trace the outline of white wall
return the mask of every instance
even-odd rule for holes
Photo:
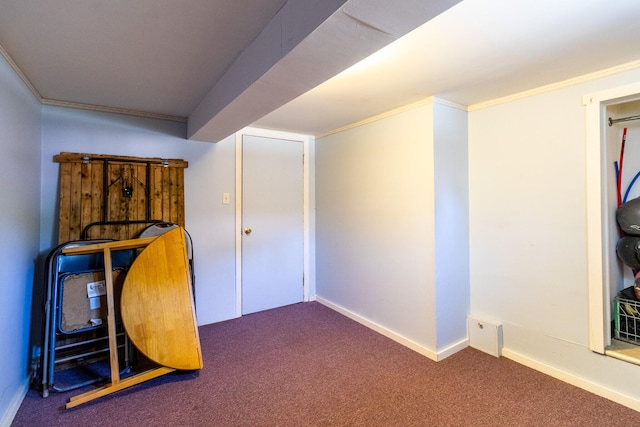
[[[506,355],[600,393],[609,393],[616,399],[640,409],[640,392],[637,385],[640,380],[640,369],[636,366],[594,353],[589,350],[586,239],[586,206],[585,109],[581,102],[582,95],[640,81],[640,70],[636,69],[472,111],[469,116],[470,246],[471,266],[471,313],[500,321],[504,327],[504,346]]]
[[[479,317],[504,324],[504,355],[532,367],[640,410],[640,369],[635,365],[589,351],[586,225],[586,186],[585,107],[581,104],[584,95],[640,81],[640,70],[636,69],[589,80],[582,79],[491,106],[473,108],[469,114],[468,149],[470,293],[469,312]],[[438,246],[438,235],[450,243],[439,219],[451,219],[455,210],[442,205],[447,191],[437,192],[455,173],[443,174],[438,160],[456,154],[437,152],[446,145],[428,146],[432,124],[436,134],[446,119],[426,106],[320,139],[316,142],[317,298],[362,319],[437,352],[440,327],[453,305],[456,290],[464,302],[464,291],[438,287],[438,254],[453,253],[454,246]],[[438,295],[439,290],[450,291],[444,299]],[[446,269],[449,279],[455,276],[453,268]],[[431,112],[435,123],[428,123]]]
[[[443,104],[441,100],[433,103],[434,179],[435,198],[434,205],[435,233],[436,314],[437,348],[441,351],[447,347],[453,346],[467,337],[466,324],[466,317],[469,312],[470,299],[469,278],[469,222],[468,143],[467,112],[456,107]]]
[[[408,112],[316,140],[316,286],[318,297],[325,299],[433,351],[436,343],[435,304],[433,193],[433,148],[431,144],[431,106],[425,106]]]
[[[30,327],[34,264],[38,251],[40,172],[40,157],[41,105],[0,55],[0,144],[2,151],[0,161],[3,183],[0,187],[0,198],[2,205],[0,212],[2,243],[0,247],[0,283],[2,287],[0,298],[0,358],[2,365],[0,372],[0,426],[8,425],[15,414],[29,385],[30,337]]]
[[[193,238],[196,281],[196,303],[198,323],[202,325],[235,317],[235,237],[234,233],[235,143],[233,136],[215,144],[184,140],[186,124],[150,119],[48,106],[43,107],[42,160],[41,246],[44,251],[57,245],[57,194],[59,165],[53,162],[53,156],[63,151],[72,152],[184,159],[190,163],[185,172],[185,218],[186,228]],[[222,205],[222,192],[229,192],[232,196],[231,204]]]
[[[420,107],[319,139],[316,143],[316,282],[318,298],[404,340],[411,346],[435,359],[444,348],[466,339],[465,317],[468,311],[467,188],[466,113],[437,103],[429,103]],[[456,249],[457,243],[459,264],[454,263],[450,255]],[[463,208],[452,216],[450,209]],[[440,204],[436,209],[435,200]]]

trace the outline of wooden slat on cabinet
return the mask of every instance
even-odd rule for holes
[[[153,195],[152,206],[152,219],[163,220],[162,211],[162,171],[162,167],[154,165],[155,166],[151,166],[151,177],[152,181],[151,194]]]
[[[129,164],[123,164],[121,167],[121,175],[118,189],[119,193],[120,207],[117,220],[122,221],[136,220],[134,213],[131,211],[132,199],[124,196],[125,188],[131,186],[132,186],[132,172],[133,166]],[[121,239],[128,239],[130,235],[129,225],[123,225],[121,229]]]
[[[79,229],[80,234],[84,228],[90,222],[92,211],[92,199],[93,195],[92,190],[92,165],[89,163],[81,163],[81,180],[80,184],[81,190],[81,211]]]
[[[108,217],[108,221],[116,221],[120,220],[119,216],[120,206],[120,193],[119,183],[121,164],[119,163],[109,164],[108,185],[108,199],[109,203],[107,207]],[[115,239],[122,240],[121,233],[121,226],[116,224],[109,226],[109,234]]]
[[[177,205],[176,206],[177,212],[177,216],[176,223],[181,226],[185,226],[184,198],[184,168],[176,168],[177,181],[176,190]]]
[[[92,195],[91,204],[91,212],[87,224],[82,225],[85,227],[90,224],[98,222],[103,220],[103,162],[91,162],[91,191]],[[95,226],[89,229],[89,234],[88,238],[98,239],[103,237],[102,228],[103,227]]]
[[[70,240],[75,240],[79,239],[81,231],[81,220],[82,210],[81,206],[82,200],[81,185],[72,185],[70,193],[69,227],[69,234]],[[71,166],[71,183],[80,183],[82,180],[82,163],[73,163]]]
[[[132,201],[130,204],[130,218],[138,221],[149,220],[147,217],[146,200],[146,174],[147,164],[132,164],[132,178],[133,196]],[[129,238],[138,236],[140,232],[148,224],[131,224],[129,227]]]
[[[169,168],[164,168],[164,166],[161,170],[162,178],[161,177],[162,193],[162,220],[164,221],[171,222],[170,211],[170,177]]]
[[[70,207],[71,179],[71,172],[72,164],[60,164],[60,179],[59,198],[60,202],[59,220],[59,242],[66,242],[71,240],[69,232],[70,228],[69,223]]]
[[[177,169],[173,168],[168,168],[169,176],[168,182],[169,202],[168,206],[170,222],[174,223],[178,223],[177,194],[179,190],[177,183]]]

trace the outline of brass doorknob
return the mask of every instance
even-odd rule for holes
[[[244,229],[244,233],[247,235],[251,234],[252,230],[252,229],[248,227]]]

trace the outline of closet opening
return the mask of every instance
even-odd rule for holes
[[[588,269],[589,301],[590,347],[593,351],[640,365],[640,84],[585,96],[587,129],[587,205]],[[634,287],[637,278],[638,289],[637,296]]]

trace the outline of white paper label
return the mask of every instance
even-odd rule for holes
[[[87,294],[89,299],[93,298],[98,297],[102,295],[106,295],[106,291],[105,282],[106,281],[103,280],[99,281],[87,283]]]

